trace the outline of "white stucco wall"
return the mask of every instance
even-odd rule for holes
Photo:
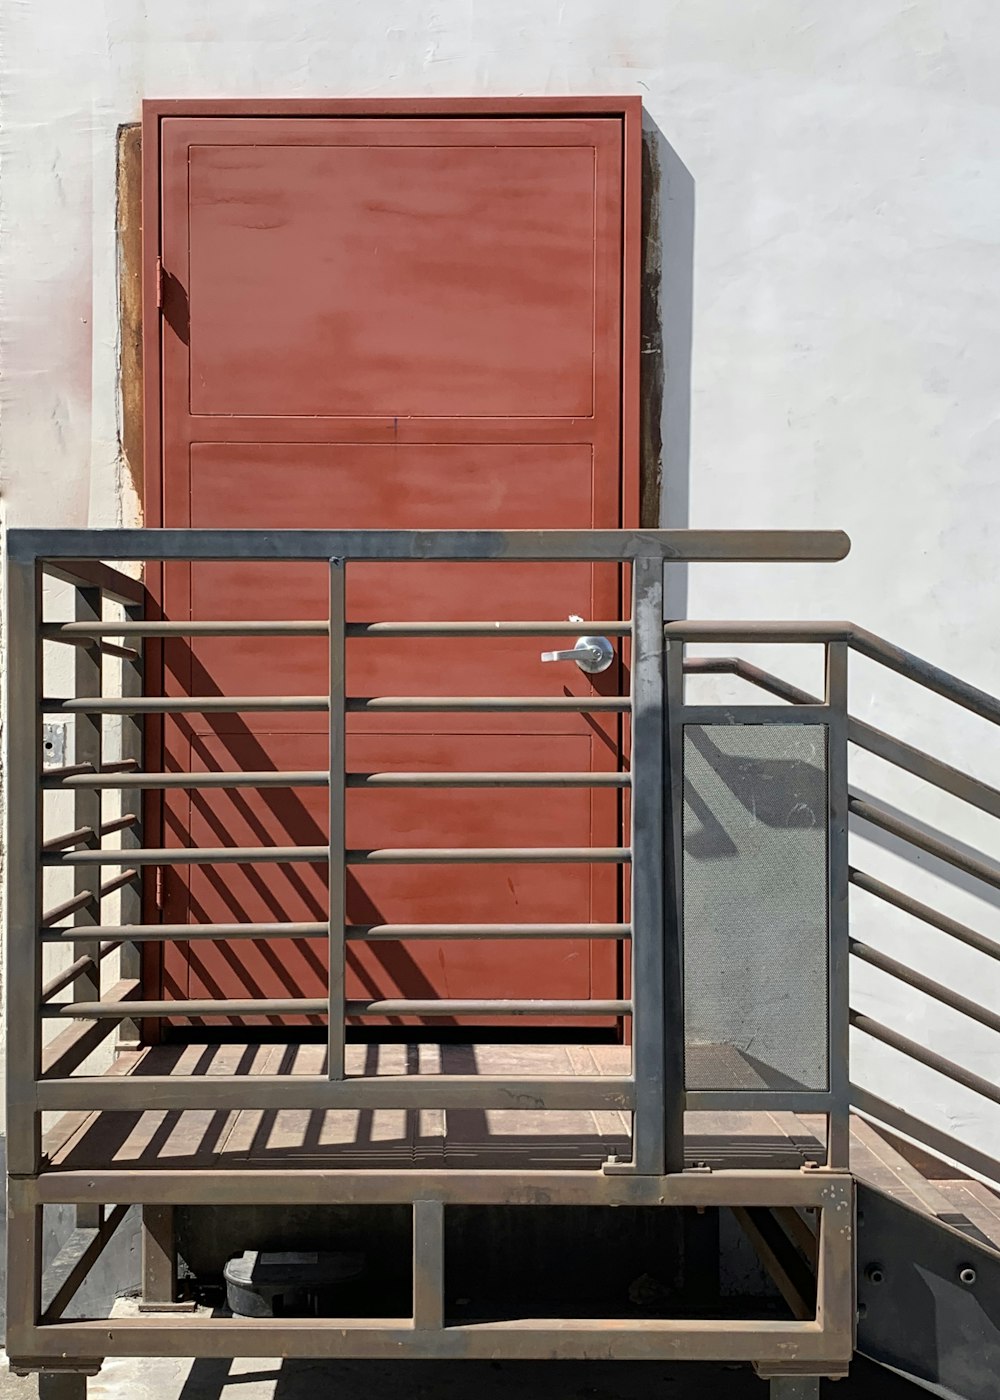
[[[846,7],[812,0],[478,0],[367,0],[364,4],[235,0],[9,0],[4,9],[0,269],[3,317],[0,484],[8,524],[112,525],[136,519],[118,455],[114,165],[116,126],[137,119],[142,96],[640,93],[664,144],[664,318],[668,352],[664,523],[704,526],[830,526],[848,529],[855,545],[848,562],[823,568],[695,569],[687,585],[690,616],[850,617],[994,692],[1000,691],[996,544],[1000,505],[1000,88],[1000,13],[984,0],[874,0]],[[995,729],[860,665],[853,691],[855,712],[997,783],[1000,779]],[[1000,1117],[985,1104],[888,1053],[859,1045],[858,1072],[884,1094],[1000,1153]],[[1000,1040],[873,975],[859,979],[858,1003],[983,1073],[1000,1076]],[[944,937],[870,907],[857,897],[858,930],[966,990],[1000,1001],[1000,976],[985,958],[948,945]],[[997,906],[981,894],[946,885],[890,853],[858,846],[856,860],[1000,937]],[[869,766],[863,784],[995,856],[995,823]]]

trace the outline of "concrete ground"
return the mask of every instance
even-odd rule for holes
[[[337,1400],[767,1400],[768,1389],[749,1369],[682,1364],[588,1362],[332,1362],[261,1360],[111,1360],[88,1386],[88,1400],[326,1400],[335,1396]],[[916,1400],[927,1393],[869,1363],[858,1360],[847,1381],[822,1383],[823,1400]],[[0,1400],[36,1400],[36,1379],[10,1376],[5,1361],[0,1377]]]

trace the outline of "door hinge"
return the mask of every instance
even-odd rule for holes
[[[164,287],[165,277],[163,264],[161,256],[157,256],[155,266],[156,288],[156,305],[159,310],[162,310],[164,305]]]
[[[162,912],[164,908],[164,872],[163,867],[157,867],[155,875],[154,897],[155,905],[158,911]]]

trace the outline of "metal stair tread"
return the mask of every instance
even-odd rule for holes
[[[990,1190],[980,1183],[963,1179],[941,1181],[940,1186],[955,1211],[960,1212],[976,1229],[981,1241],[1000,1252],[1000,1208],[1000,1203]],[[985,1198],[990,1196],[994,1199],[992,1207]]]
[[[902,1203],[933,1216],[954,1214],[953,1204],[937,1183],[929,1180],[888,1143],[875,1126],[865,1119],[851,1115],[850,1165],[855,1176]]]

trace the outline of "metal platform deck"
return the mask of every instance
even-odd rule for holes
[[[48,1131],[44,1145],[47,1170],[202,1168],[296,1168],[551,1169],[598,1170],[612,1156],[626,1161],[631,1155],[630,1114],[619,1110],[462,1109],[260,1110],[256,1109],[67,1113]],[[348,1046],[349,1076],[440,1074],[524,1076],[627,1075],[630,1048],[611,1045],[440,1044],[394,1043]],[[792,1169],[824,1159],[822,1119],[812,1129],[791,1112],[699,1112],[686,1115],[685,1162],[720,1169]],[[117,1077],[324,1074],[326,1046],[312,1043],[188,1043],[121,1052],[109,1073]]]

